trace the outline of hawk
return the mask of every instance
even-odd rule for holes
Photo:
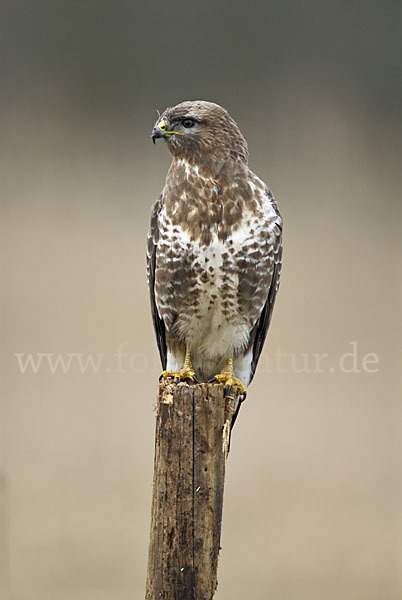
[[[225,109],[214,103],[203,101],[186,101],[166,110],[159,118],[152,131],[152,140],[164,139],[173,158],[164,187],[152,210],[147,249],[147,271],[153,320],[163,371],[161,377],[174,377],[177,381],[211,381],[224,382],[226,392],[233,386],[239,386],[244,394],[254,375],[267,333],[280,280],[282,249],[282,219],[271,191],[248,167],[248,145],[238,126]]]

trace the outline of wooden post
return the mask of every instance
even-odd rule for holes
[[[224,384],[193,384],[181,383],[177,385],[169,380],[160,382],[156,413],[155,455],[151,524],[146,593],[146,600],[212,600],[217,586],[217,567],[221,528],[225,467],[232,419],[238,405],[239,391],[236,387],[224,398]]]

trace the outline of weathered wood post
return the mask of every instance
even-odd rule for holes
[[[234,387],[229,395],[224,397],[224,384],[193,384],[181,383],[177,385],[169,380],[160,382],[156,412],[156,425],[154,471],[151,524],[146,593],[146,600],[212,600],[217,586],[217,566],[220,543],[225,467],[232,419],[237,407],[240,390]]]

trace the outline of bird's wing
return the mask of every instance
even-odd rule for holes
[[[161,208],[162,200],[162,194],[155,203],[152,208],[150,226],[147,241],[147,274],[153,323],[163,370],[166,370],[167,355],[166,336],[165,325],[159,314],[156,303],[155,292],[156,249],[159,237],[159,223],[158,219]]]
[[[266,301],[259,318],[251,331],[250,338],[253,342],[253,354],[251,366],[251,374],[250,383],[254,376],[257,365],[265,340],[271,319],[276,296],[279,286],[282,262],[282,221],[278,212],[278,218],[273,229],[272,238],[272,243],[273,268],[271,281],[269,287]]]

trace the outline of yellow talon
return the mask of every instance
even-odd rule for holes
[[[177,372],[171,371],[163,371],[160,377],[160,380],[168,378],[174,378],[177,382],[189,380],[194,383],[199,383],[199,381],[194,370],[185,368],[184,368]]]
[[[226,365],[225,369],[218,374],[213,377],[209,382],[225,383],[225,394],[229,391],[231,387],[236,386],[241,387],[242,394],[246,394],[247,389],[244,385],[239,378],[236,377],[233,371],[233,359],[229,358]]]
[[[190,381],[194,383],[200,383],[193,368],[191,362],[190,352],[187,349],[186,353],[185,362],[183,367],[179,372],[171,371],[165,371],[161,374],[160,379],[165,379],[170,377],[175,379],[177,384],[181,381]]]

